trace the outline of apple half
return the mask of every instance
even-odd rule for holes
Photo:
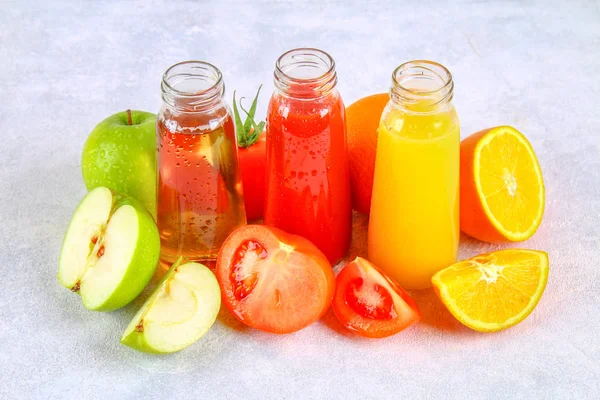
[[[193,262],[181,263],[181,256],[172,266],[160,282],[155,290],[135,316],[121,337],[121,343],[142,352],[162,354],[176,352],[192,344],[201,338],[213,325],[219,312],[221,301],[221,295],[219,286],[215,276],[206,266]]]
[[[99,187],[90,191],[77,207],[65,236],[59,260],[58,279],[61,284],[72,291],[80,294],[84,306],[88,309],[98,311],[110,311],[118,309],[129,303],[140,294],[151,278],[157,265],[160,252],[160,238],[155,222],[142,204],[132,198],[120,195],[105,187]]]

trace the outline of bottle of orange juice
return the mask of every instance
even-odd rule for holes
[[[392,74],[391,100],[383,111],[378,132],[378,139],[368,237],[368,251],[370,260],[405,288],[418,289],[430,287],[432,274],[456,262],[459,238],[459,160],[460,144],[459,121],[452,103],[454,85],[449,71],[442,65],[429,61],[412,61],[400,65]]]

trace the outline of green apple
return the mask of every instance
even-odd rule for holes
[[[127,110],[113,115],[98,124],[90,134],[84,145],[81,162],[84,181],[88,190],[101,186],[107,187],[120,193],[128,195],[140,201],[152,215],[156,219],[156,115],[148,112]]]
[[[77,208],[66,233],[59,259],[58,279],[61,284],[72,291],[80,294],[84,306],[90,310],[109,311],[118,309],[126,305],[139,295],[153,275],[158,262],[160,250],[160,238],[155,222],[139,201],[130,197],[120,195],[105,187],[99,187],[92,190],[86,195]]]
[[[211,327],[214,323],[220,308],[221,300],[220,288],[214,274],[204,265],[192,262],[181,264],[181,257],[172,266],[160,282],[155,290],[135,316],[125,331],[121,339],[122,343],[132,348],[143,352],[160,354],[176,352],[190,345],[200,339]]]

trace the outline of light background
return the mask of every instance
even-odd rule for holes
[[[549,399],[600,398],[599,174],[600,94],[600,1],[468,2],[421,1],[409,2],[342,1],[282,2],[256,0],[251,2],[97,1],[1,1],[0,9],[0,398],[73,398],[100,399],[185,398],[266,399],[496,398]],[[250,97],[260,83],[265,84],[258,113],[263,116],[272,86],[272,70],[278,54],[297,46],[319,47],[329,52],[337,61],[340,91],[348,104],[362,96],[388,90],[392,68],[409,59],[424,58],[444,63],[455,76],[455,104],[461,120],[462,137],[491,125],[510,124],[527,134],[539,157],[545,177],[547,198],[545,218],[536,236],[519,246],[548,251],[551,263],[549,283],[540,304],[528,319],[512,329],[497,334],[480,334],[467,330],[452,319],[430,292],[418,295],[425,321],[389,339],[372,341],[341,333],[333,315],[294,335],[275,336],[240,327],[224,311],[211,331],[198,343],[177,354],[161,357],[140,354],[119,344],[120,335],[139,306],[139,301],[115,313],[86,312],[78,298],[60,286],[55,278],[61,241],[74,209],[85,192],[80,170],[81,148],[88,133],[105,117],[128,108],[157,111],[160,104],[159,85],[162,72],[176,61],[204,59],[222,68],[230,101],[234,89]],[[497,248],[463,237],[461,257]],[[353,253],[364,249],[364,220],[358,218]]]

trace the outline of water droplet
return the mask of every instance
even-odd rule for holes
[[[292,178],[292,179],[296,177],[296,171],[290,171],[290,178]]]
[[[303,178],[305,174],[305,173],[301,171],[299,172],[298,173],[298,179],[303,179]]]
[[[180,167],[180,163],[179,162],[175,164],[176,167]]]
[[[312,177],[317,176],[317,170],[312,170],[311,173],[311,175],[314,176]]]

